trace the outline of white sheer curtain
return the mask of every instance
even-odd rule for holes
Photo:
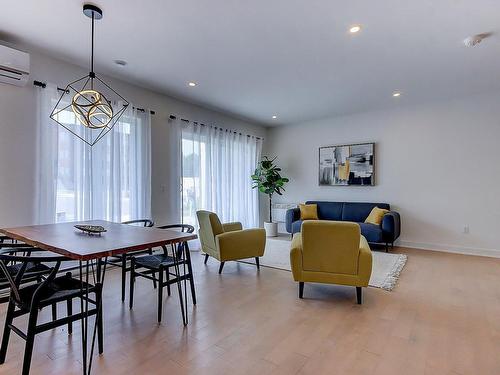
[[[182,122],[182,163],[183,219],[185,223],[196,225],[196,210],[205,209],[217,213],[223,222],[240,221],[246,228],[259,226],[259,218],[258,191],[252,188],[251,177],[261,156],[262,142],[260,138],[231,131],[189,122]]]
[[[44,223],[96,219],[119,221],[141,218],[149,218],[151,214],[151,121],[149,113],[136,111],[130,106],[112,130],[100,141],[91,148],[68,131],[49,119],[49,115],[59,97],[56,87],[48,84],[45,89],[38,89],[38,177],[37,210],[38,223]],[[76,120],[73,113],[69,109],[60,113],[58,120],[73,126]],[[82,136],[86,132],[92,131],[82,126],[76,127]],[[123,104],[117,103],[117,108]]]

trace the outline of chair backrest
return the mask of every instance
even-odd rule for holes
[[[223,227],[217,215],[213,212],[200,210],[201,211],[197,211],[197,215],[199,226],[199,230],[198,232],[202,248],[206,247],[215,251],[217,249],[215,240],[215,236],[224,232]]]
[[[173,229],[180,229],[181,232],[186,233],[192,233],[196,230],[195,229],[192,225],[186,224],[170,224],[172,225],[167,225],[156,227],[159,229],[164,229],[168,230]],[[180,259],[185,246],[185,242],[182,242],[177,245],[177,251],[176,253],[178,258]]]
[[[192,225],[186,224],[172,224],[170,225],[159,226],[156,228],[161,229],[180,229],[181,232],[188,233],[193,233],[195,229]]]
[[[126,224],[133,225],[137,224],[141,225],[145,227],[152,227],[154,226],[154,222],[152,220],[148,219],[136,219],[138,220],[133,220],[122,222],[122,224]]]
[[[302,225],[303,267],[305,271],[313,271],[335,273],[354,275],[358,273],[358,262],[360,238],[360,227],[356,223],[331,221],[307,220]]]
[[[62,256],[43,256],[33,255],[33,252],[41,252],[47,254],[44,250],[36,248],[7,248],[0,251],[0,277],[6,278],[11,290],[11,297],[16,303],[21,303],[20,294],[20,286],[27,281],[33,281],[38,279],[45,274],[45,280],[38,283],[39,285],[33,296],[34,301],[44,288],[47,285],[55,278],[59,270],[62,261],[70,261],[70,259]],[[35,266],[42,263],[48,266],[42,269]],[[31,270],[26,272],[29,265]]]

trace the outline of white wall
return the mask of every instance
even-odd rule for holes
[[[489,255],[500,256],[500,245],[498,238],[500,221],[500,94],[475,97],[447,102],[339,117],[274,128],[269,131],[266,153],[272,156],[278,156],[278,163],[283,167],[283,171],[291,180],[283,197],[276,197],[276,202],[301,202],[311,199],[339,201],[377,201],[390,203],[394,209],[401,213],[403,223],[400,244],[413,247]],[[318,187],[318,147],[323,146],[360,142],[376,142],[376,187]],[[469,234],[463,233],[464,225],[469,225]]]
[[[0,84],[0,227],[32,224],[34,220],[35,177],[36,117],[35,111],[36,105],[35,88],[31,83],[23,88]],[[152,118],[152,194],[153,216],[158,225],[177,221],[177,214],[174,209],[174,202],[178,197],[178,193],[169,188],[171,177],[168,166],[168,152],[167,141],[168,117],[171,113],[185,118],[236,130],[266,138],[266,128],[228,116],[222,113],[210,110],[110,78],[105,78],[113,87],[137,107],[150,108],[157,112]],[[31,79],[54,83],[62,87],[69,82],[88,73],[86,69],[31,51]],[[161,189],[164,185],[168,189]]]

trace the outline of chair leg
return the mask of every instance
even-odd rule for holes
[[[362,288],[360,287],[356,287],[357,304],[362,304]]]
[[[69,299],[67,301],[67,315],[70,316],[73,314],[72,307],[72,301],[73,300]],[[68,334],[72,334],[72,329],[73,325],[71,321],[69,322],[68,323]]]
[[[52,315],[52,319],[53,321],[57,320],[57,305],[58,304],[54,303],[51,305]]]
[[[129,308],[132,309],[133,307],[134,288],[135,280],[135,259],[133,258],[131,259],[130,274],[130,281],[129,304]]]
[[[225,262],[222,262],[220,263],[219,272],[217,273],[221,274],[224,266]]]
[[[167,267],[165,271],[166,277],[166,281],[169,282],[170,280],[170,269]],[[171,295],[171,291],[170,284],[167,284],[167,293],[169,297]]]
[[[191,293],[193,305],[196,305],[196,297],[193,272],[189,248],[190,247],[186,246],[186,258],[188,269],[189,275],[189,279],[191,291]]]
[[[299,298],[302,299],[303,297],[304,286],[304,282],[299,282]]]
[[[104,261],[99,259],[97,262],[96,272],[96,276],[97,280],[100,280],[101,278],[101,271],[102,265],[104,262]],[[71,277],[71,272],[70,274],[69,272],[70,276],[68,277]]]
[[[158,298],[158,318],[157,316],[158,323],[161,323],[162,316],[162,312],[163,292],[163,279],[164,271],[162,267],[160,267],[159,272],[159,279]]]
[[[35,308],[30,311],[28,326],[27,330],[27,334],[23,363],[22,375],[28,375],[30,371],[30,368],[34,343],[36,326],[38,314],[38,309]]]
[[[157,287],[156,277],[156,273],[154,272],[152,273],[153,281],[152,279],[154,289],[158,288]]]
[[[122,254],[122,273],[121,288],[122,294],[121,299],[123,303],[125,301],[125,297],[126,279],[126,271],[127,273],[126,262],[127,260],[125,254]]]
[[[260,268],[259,257],[255,257],[256,265],[258,270],[260,270]]]
[[[10,336],[11,329],[9,326],[13,321],[14,317],[15,305],[13,301],[9,301],[9,303],[7,311],[5,320],[5,324],[3,333],[1,346],[0,351],[0,364],[3,364],[5,362],[8,345]]]
[[[97,326],[98,344],[99,355],[103,353],[103,318],[102,297],[102,284],[98,284],[98,287],[96,291],[96,302],[98,306],[97,319],[97,323],[96,321]]]
[[[209,256],[208,254],[205,254],[204,264],[208,264],[207,263]]]

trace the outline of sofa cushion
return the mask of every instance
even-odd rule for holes
[[[380,225],[382,222],[384,215],[390,211],[386,209],[381,209],[378,207],[374,207],[364,222],[367,223],[375,224],[376,225]]]
[[[378,207],[382,209],[390,210],[390,205],[385,203],[364,203],[358,202],[354,203],[350,202],[343,203],[342,217],[341,221],[364,222],[374,207]]]
[[[303,220],[318,220],[317,205],[315,204],[299,204],[300,214],[300,219]]]
[[[303,221],[301,220],[297,220],[292,223],[292,233],[296,233],[301,232],[301,226]]]
[[[333,202],[311,201],[307,201],[306,204],[317,204],[318,217],[320,220],[324,220],[341,221],[342,219],[342,208],[344,203],[340,202]]]
[[[377,225],[361,222],[357,224],[359,224],[361,230],[361,234],[366,238],[368,242],[376,243],[377,242],[383,242],[383,233],[380,225]]]

